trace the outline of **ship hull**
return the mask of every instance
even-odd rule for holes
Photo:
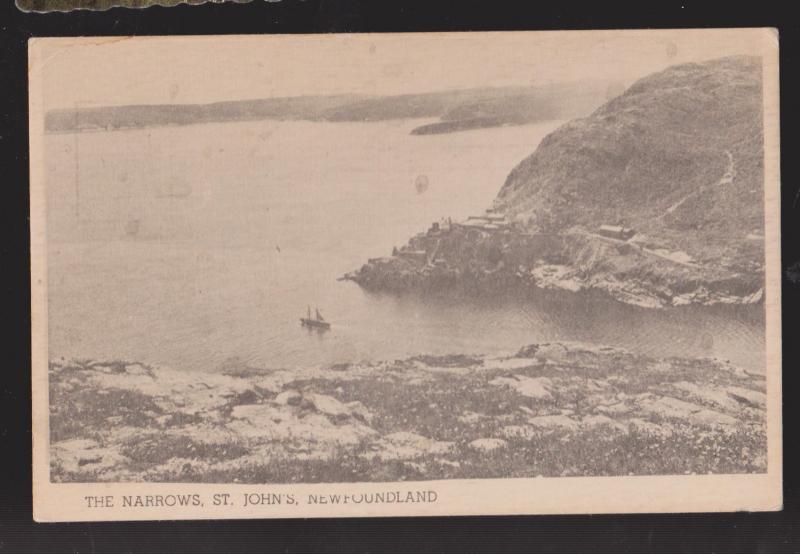
[[[330,329],[330,324],[326,322],[310,319],[304,318],[300,318],[301,325],[314,328],[321,329]]]

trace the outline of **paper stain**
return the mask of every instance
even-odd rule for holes
[[[417,176],[414,182],[415,187],[417,194],[422,194],[428,190],[429,184],[429,180],[426,174],[422,174]]]
[[[676,44],[673,42],[668,42],[666,46],[666,55],[669,60],[674,59],[678,52],[678,48]]]

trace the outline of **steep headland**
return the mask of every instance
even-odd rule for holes
[[[591,229],[605,223],[625,225],[676,244],[692,255],[715,258],[722,252],[734,255],[745,249],[747,234],[763,230],[763,149],[761,67],[758,58],[735,57],[673,67],[642,79],[588,117],[572,121],[545,138],[534,153],[512,170],[495,200],[495,207],[539,230],[562,231],[576,225]]]
[[[367,288],[388,290],[474,288],[511,286],[602,290],[623,301],[649,306],[695,303],[748,303],[762,300],[764,272],[763,215],[763,141],[760,61],[756,58],[734,57],[672,67],[642,79],[587,117],[571,121],[546,137],[532,154],[511,171],[488,213],[465,222],[439,222],[388,257],[373,261],[347,276]]]

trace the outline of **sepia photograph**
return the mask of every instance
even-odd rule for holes
[[[780,312],[777,35],[770,29],[33,39],[31,43],[31,200],[35,501],[43,518],[238,517],[714,510],[780,508]],[[603,508],[599,494],[584,502],[579,490],[597,486],[618,498]],[[60,513],[55,498],[77,507],[72,514]]]

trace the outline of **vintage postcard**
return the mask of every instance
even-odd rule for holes
[[[34,454],[34,508],[38,521],[779,510],[782,506],[778,91],[778,35],[773,29],[248,36],[42,38],[30,41],[30,92]]]

